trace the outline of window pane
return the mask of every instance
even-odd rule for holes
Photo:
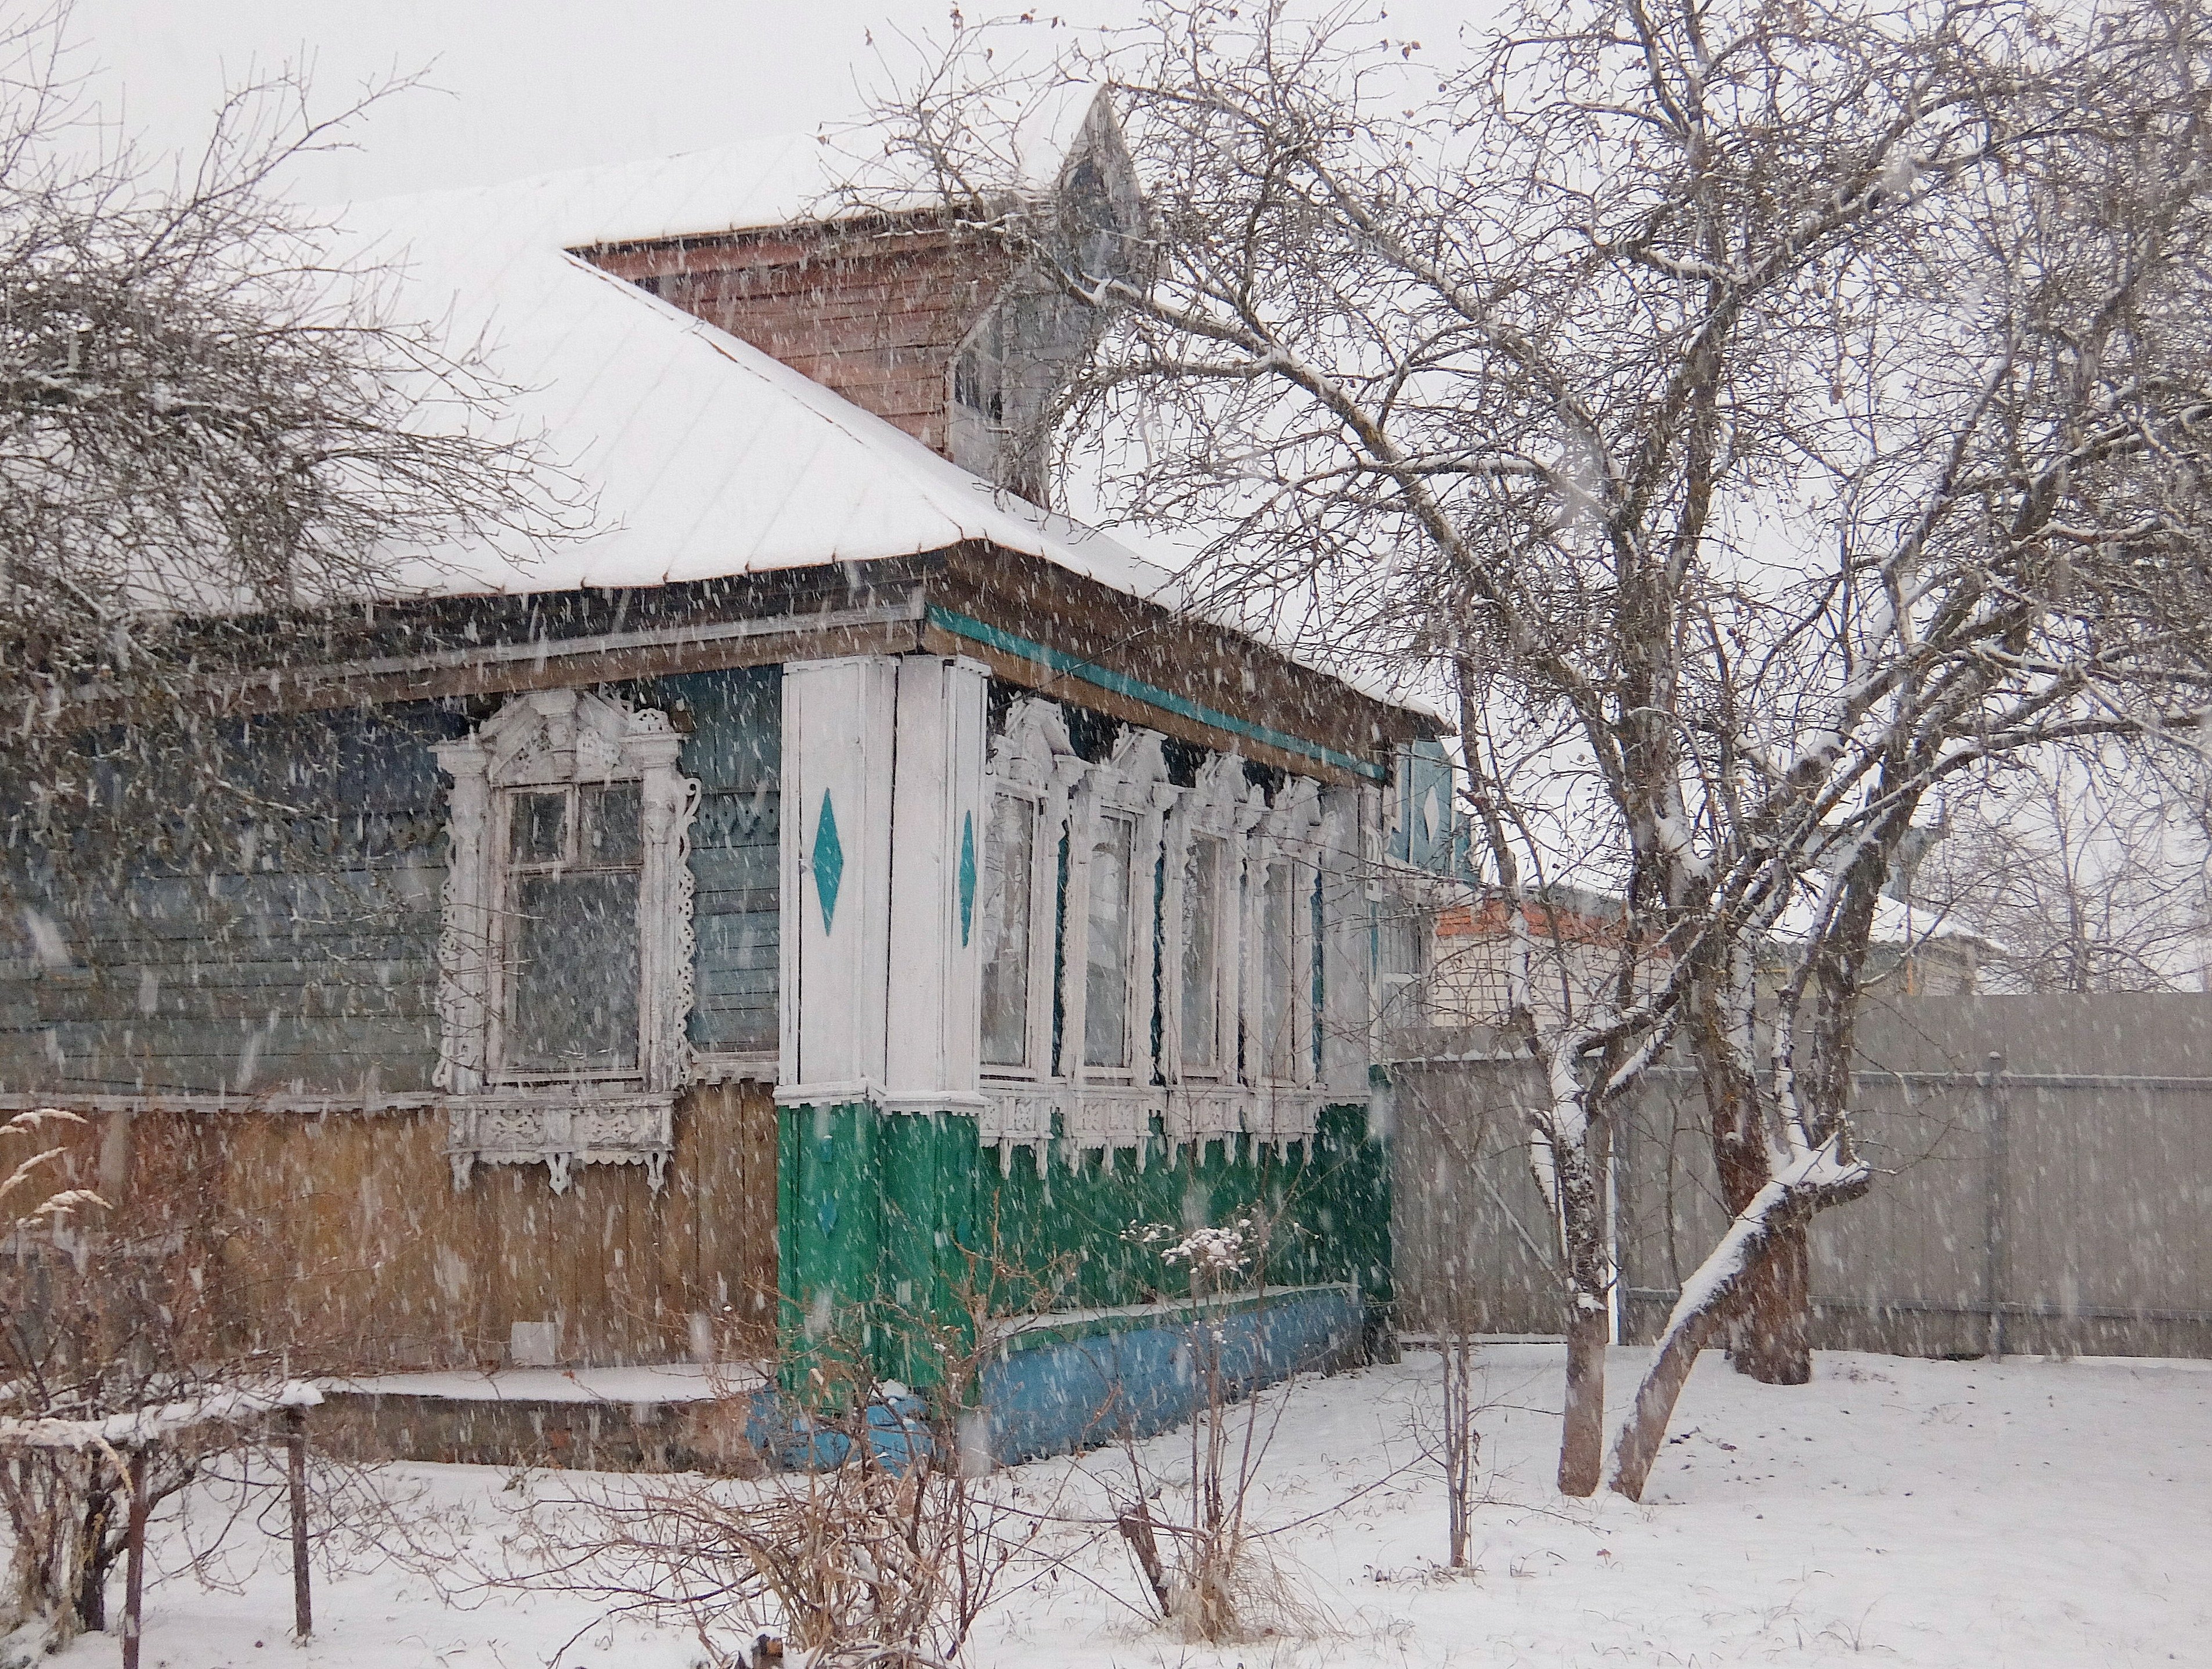
[[[1193,841],[1184,885],[1182,931],[1182,1065],[1191,1071],[1215,1070],[1219,1062],[1219,958],[1218,930],[1224,844],[1218,839],[1201,837]]]
[[[585,867],[637,867],[641,861],[641,786],[634,781],[601,786],[586,786],[580,790],[580,828],[576,864]]]
[[[621,871],[519,876],[514,888],[515,917],[509,934],[514,954],[505,1053],[509,1068],[530,1070],[634,1070],[637,1063],[639,1017],[638,874]]]
[[[565,860],[564,832],[567,805],[566,790],[516,793],[512,803],[510,834],[511,861],[519,865],[557,865]]]
[[[1295,1056],[1291,995],[1295,970],[1293,967],[1293,865],[1278,862],[1268,868],[1262,902],[1262,1059],[1267,1077],[1282,1081],[1293,1078]]]
[[[1128,1065],[1128,950],[1133,824],[1129,819],[1111,816],[1104,819],[1091,864],[1085,1018],[1085,1064],[1096,1066],[1119,1067]]]
[[[982,1022],[981,1059],[986,1065],[1019,1065],[1026,1064],[1032,908],[1031,898],[1036,810],[1031,803],[1009,795],[996,795],[986,842],[981,945]]]

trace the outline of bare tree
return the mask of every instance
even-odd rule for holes
[[[348,257],[338,231],[287,202],[282,180],[294,158],[334,143],[362,105],[405,87],[394,82],[329,118],[314,114],[305,78],[288,73],[238,91],[218,111],[205,152],[184,160],[145,155],[90,118],[68,65],[68,12],[0,8],[0,901],[9,929],[26,922],[34,957],[66,960],[64,903],[154,865],[193,874],[247,816],[279,812],[237,768],[241,688],[250,674],[328,655],[373,626],[389,551],[430,555],[476,537],[529,545],[582,530],[574,489],[499,421],[505,390],[434,326],[395,317],[393,272]],[[201,1416],[276,1375],[289,1351],[301,1371],[349,1366],[349,1341],[315,1338],[312,1315],[285,1336],[254,1337],[227,1310],[222,1271],[260,1228],[216,1220],[191,1176],[167,1175],[64,1221],[12,1221],[0,1293],[0,1411],[20,1445],[0,1492],[15,1540],[12,1586],[0,1609],[46,1622],[59,1636],[103,1623],[105,1580],[123,1545],[125,1501],[143,1511],[246,1440]],[[103,1434],[112,1423],[151,1430],[167,1419],[175,1434],[143,1454],[135,1486]]]
[[[240,89],[220,107],[204,153],[185,159],[147,155],[90,118],[70,73],[67,7],[39,12],[0,8],[0,776],[11,811],[7,834],[52,856],[96,821],[131,831],[131,844],[193,843],[180,813],[234,814],[237,791],[201,742],[246,671],[320,653],[368,623],[362,602],[380,592],[389,551],[434,554],[472,536],[541,542],[580,528],[574,489],[548,469],[529,439],[497,432],[504,388],[430,322],[394,316],[395,271],[348,252],[331,226],[286,200],[283,177],[295,158],[343,143],[343,127],[368,104],[406,88],[396,80],[330,116],[316,114],[305,77],[289,72]]]
[[[2201,976],[2208,927],[2207,853],[2193,798],[2131,754],[2081,756],[2079,753],[2018,762],[1943,810],[1940,838],[1916,869],[1911,895],[1949,926],[1970,928],[1994,942],[1983,985],[1991,992],[2156,992],[2193,988]]]
[[[1560,1485],[1585,1494],[1601,1481],[1607,1268],[1601,1158],[1612,1108],[1664,1050],[1682,1050],[1699,1070],[1732,1226],[1685,1287],[1614,1450],[1613,1487],[1638,1495],[1697,1351],[1729,1320],[1739,1368],[1777,1382],[1807,1377],[1805,1223],[1870,1185],[1850,1139],[1850,1048],[1876,902],[1917,808],[1946,781],[2024,748],[2193,721],[2203,689],[2207,264],[2206,47],[2199,10],[2178,0],[2048,20],[2023,4],[1542,0],[1462,62],[1437,65],[1357,18],[1185,1],[1060,59],[1045,78],[1104,80],[1115,92],[1149,197],[1155,239],[1139,282],[1090,269],[1014,185],[1021,84],[988,31],[957,33],[946,64],[880,113],[959,215],[1097,309],[1098,345],[1062,405],[1071,460],[1097,459],[1113,503],[1207,535],[1203,598],[1340,656],[1385,658],[1456,693],[1492,884],[1511,923],[1545,871],[1619,894],[1625,911],[1607,989],[1543,1022],[1524,997],[1516,1027],[1552,1088],[1531,1116],[1533,1155],[1563,1224],[1570,1348]],[[1810,901],[1813,926],[1778,998],[1759,1002],[1754,949],[1786,908]]]

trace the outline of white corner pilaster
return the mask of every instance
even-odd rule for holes
[[[786,665],[782,679],[784,814],[781,823],[781,962],[779,1101],[822,1103],[880,1099],[885,1083],[886,1016],[899,664],[896,657],[855,657]]]
[[[981,889],[988,818],[984,774],[988,669],[973,661],[915,654],[898,662],[891,829],[884,1104],[893,1111],[979,1108]]]

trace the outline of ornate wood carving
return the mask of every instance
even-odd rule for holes
[[[688,840],[701,786],[677,768],[683,742],[662,712],[629,709],[588,692],[559,689],[521,695],[471,736],[433,749],[453,782],[439,996],[442,1041],[436,1083],[451,1095],[449,1151],[457,1187],[465,1186],[475,1163],[546,1163],[557,1193],[576,1163],[644,1162],[657,1190],[671,1150],[673,1100],[692,1075],[686,1029],[693,999],[693,881]],[[634,1067],[612,1073],[524,1069],[502,1059],[502,1029],[514,991],[503,930],[510,823],[504,797],[516,791],[634,781],[639,785],[638,1029]]]

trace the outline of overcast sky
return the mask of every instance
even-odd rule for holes
[[[301,171],[295,189],[318,202],[486,183],[551,170],[662,155],[760,136],[799,131],[855,114],[863,101],[856,88],[885,75],[868,38],[907,63],[895,33],[945,32],[944,0],[75,0],[73,30],[104,112],[158,148],[191,147],[226,86],[289,62],[311,64],[321,103],[341,107],[368,79],[426,70],[434,88],[398,98],[362,122],[356,153],[322,159]],[[1437,0],[1395,0],[1389,26],[1443,45],[1468,7]],[[1054,9],[1072,25],[1127,21],[1140,10],[1140,0],[1081,0]]]

